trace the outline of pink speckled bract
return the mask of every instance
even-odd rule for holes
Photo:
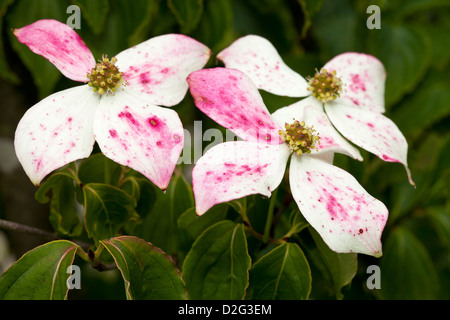
[[[218,123],[233,132],[238,136],[243,139],[251,141],[256,141],[260,140],[269,143],[282,143],[278,133],[279,126],[274,123],[259,93],[253,83],[241,72],[237,70],[222,68],[216,68],[212,69],[204,69],[190,74],[187,80],[188,84],[196,83],[190,86],[191,93],[195,100],[196,106],[203,112]]]
[[[280,109],[273,114],[269,115],[257,89],[246,75],[237,70],[228,68],[213,68],[194,72],[189,76],[188,82],[197,107],[214,120],[240,135],[244,141],[222,143],[213,147],[197,161],[192,173],[193,188],[197,214],[201,215],[215,205],[253,194],[260,194],[269,197],[282,181],[288,160],[291,155],[289,178],[292,194],[303,214],[308,221],[319,233],[332,250],[339,252],[351,252],[362,253],[378,257],[382,254],[381,243],[381,234],[388,216],[388,212],[384,204],[369,195],[349,173],[329,163],[330,155],[336,152],[344,153],[357,159],[361,159],[360,153],[344,139],[335,130],[326,116],[317,105],[302,101]],[[315,126],[323,144],[309,154],[298,155],[292,153],[286,143],[269,143],[262,139],[255,139],[249,132],[260,126],[259,120],[269,128],[282,129],[285,123],[291,123],[294,119]]]
[[[290,184],[292,194],[303,215],[308,221],[319,233],[331,249],[338,252],[363,252],[377,257],[382,255],[381,234],[388,216],[388,211],[384,204],[367,193],[352,176],[342,169],[312,157],[293,157],[290,166]]]
[[[34,184],[39,185],[43,178],[54,170],[72,161],[88,157],[92,151],[95,140],[106,156],[141,173],[163,190],[167,187],[183,146],[183,129],[182,124],[176,112],[159,106],[174,106],[182,100],[188,89],[186,78],[190,73],[202,68],[209,59],[210,51],[206,46],[187,36],[174,34],[169,34],[156,37],[123,51],[116,56],[119,69],[124,75],[126,86],[120,86],[114,94],[106,93],[101,96],[94,92],[87,84],[56,93],[44,99],[27,111],[17,126],[15,137],[15,147],[17,156],[29,178]],[[76,32],[64,24],[55,20],[41,20],[14,31],[20,42],[29,46],[32,51],[45,57],[57,67],[65,76],[77,81],[88,82],[87,74],[95,64],[93,56]]]
[[[371,55],[354,52],[347,52],[338,55],[326,63],[323,67],[328,72],[336,71],[336,77],[340,78],[343,84],[342,91],[337,99],[325,104],[326,112],[333,124],[343,136],[358,146],[376,155],[385,161],[398,162],[404,165],[410,184],[415,185],[407,164],[407,152],[408,146],[403,135],[393,122],[381,114],[385,112],[384,96],[386,75],[384,67],[380,60]],[[259,36],[249,35],[238,39],[218,54],[218,58],[222,60],[226,67],[241,70],[255,83],[258,88],[279,95],[298,97],[310,96],[302,103],[307,104],[323,104],[312,96],[305,79],[285,65],[277,51],[269,41]],[[346,121],[350,118],[354,121]],[[311,101],[316,99],[316,103]]]
[[[77,81],[86,82],[86,74],[95,66],[95,59],[91,52],[79,35],[66,25],[58,21],[44,18],[22,28],[14,30],[14,34],[20,42],[28,46],[33,52],[42,56],[47,59],[60,70],[60,72],[68,78]]]

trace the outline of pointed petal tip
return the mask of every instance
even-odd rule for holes
[[[374,252],[373,255],[375,258],[379,258],[382,257],[383,254],[381,250],[380,251]]]
[[[206,211],[198,209],[197,207],[196,210],[196,216],[198,217],[203,215]]]
[[[41,184],[41,180],[30,179],[34,186],[38,188],[39,188]]]
[[[404,165],[405,167],[410,185],[414,187],[415,190],[416,188],[416,183],[413,181],[411,172],[408,166],[406,165]]]

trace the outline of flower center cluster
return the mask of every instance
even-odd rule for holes
[[[117,61],[118,60],[114,57],[110,59],[105,55],[103,55],[101,60],[91,69],[91,73],[86,74],[89,81],[88,85],[93,87],[93,91],[99,93],[97,94],[102,95],[109,92],[113,93],[123,82],[123,73],[119,72],[118,66],[114,66]]]
[[[339,97],[342,89],[342,83],[340,78],[336,77],[336,70],[329,72],[325,69],[323,69],[319,72],[318,73],[316,69],[316,73],[313,78],[307,79],[309,84],[308,91],[312,91],[312,95],[324,103],[334,100]]]
[[[312,126],[310,127],[306,125],[304,121],[300,122],[296,120],[292,124],[285,123],[285,130],[278,130],[282,140],[288,145],[291,150],[291,152],[295,152],[299,156],[305,153],[311,153],[311,150],[316,147],[316,143],[320,143],[319,140],[319,135],[315,133],[316,131]]]

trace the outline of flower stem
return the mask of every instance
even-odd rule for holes
[[[270,235],[271,225],[272,227],[273,216],[276,199],[278,190],[278,188],[273,191],[269,205],[269,206],[266,223],[263,237],[262,241],[265,243],[267,243],[269,239]]]

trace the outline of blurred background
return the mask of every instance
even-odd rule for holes
[[[34,195],[37,189],[29,180],[16,159],[13,146],[15,128],[26,110],[49,94],[79,84],[62,76],[53,65],[16,40],[12,31],[40,19],[55,19],[65,23],[73,23],[74,11],[68,11],[69,5],[80,7],[81,19],[77,31],[98,60],[103,53],[112,56],[129,47],[155,36],[168,33],[184,33],[212,48],[212,57],[206,67],[218,66],[215,55],[242,35],[255,34],[265,37],[277,48],[287,65],[305,77],[313,75],[315,70],[339,53],[352,51],[372,54],[382,61],[387,71],[386,94],[386,116],[393,120],[404,134],[409,144],[408,161],[417,189],[409,185],[403,165],[387,163],[362,150],[365,161],[360,163],[346,157],[337,156],[335,164],[352,173],[369,193],[386,204],[391,214],[383,234],[384,254],[380,259],[358,256],[358,272],[351,284],[344,288],[344,299],[450,299],[450,217],[449,213],[450,159],[450,77],[450,0],[398,0],[394,1],[340,0],[97,0],[0,0],[0,218],[53,232],[48,218],[49,206],[36,201]],[[123,281],[115,271],[100,273],[90,268],[86,272],[92,280],[84,280],[82,293],[74,292],[69,297],[124,299]],[[27,251],[48,240],[44,238],[0,229],[0,273]],[[194,107],[189,93],[179,106],[175,107],[186,129],[191,130],[196,120],[201,120],[203,130],[216,126]],[[367,290],[366,282],[368,265],[379,265],[381,269],[381,290]],[[296,101],[294,99],[274,96],[261,92],[270,112]],[[329,298],[326,293],[326,278],[313,276],[313,297]],[[371,4],[380,8],[379,18],[366,10]],[[368,19],[376,19],[380,28],[369,28]],[[96,290],[100,281],[102,290],[101,297]],[[189,182],[189,168],[185,169],[186,177]]]

